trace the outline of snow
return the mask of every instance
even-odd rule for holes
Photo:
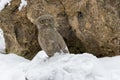
[[[5,5],[10,5],[11,0],[0,0],[0,13],[2,9],[3,10],[5,7]]]
[[[0,29],[0,75],[0,80],[120,80],[120,60],[120,56],[110,57],[98,58],[89,53],[77,54],[66,54],[62,53],[62,54],[57,53],[52,57],[48,57],[45,51],[41,51],[37,53],[37,54],[32,60],[28,60],[24,58],[12,53],[8,54],[2,54],[1,52],[4,52],[5,50],[5,43],[2,29]]]
[[[24,65],[28,65],[26,64],[30,61],[28,60],[27,60],[14,54],[10,54],[4,55],[6,54],[0,54],[0,72],[1,76],[0,74],[0,80],[25,80],[24,76],[25,78],[25,73],[23,72],[24,68]]]
[[[2,29],[0,27],[0,53],[5,53],[5,47],[6,49],[5,42],[4,35]]]
[[[12,3],[9,3],[13,0],[0,0],[0,12],[4,9],[6,5],[10,5]],[[21,0],[20,7],[19,5],[18,9],[20,12],[24,6],[25,8],[27,5],[27,1],[25,0]]]
[[[120,56],[111,57],[99,58],[96,57],[91,54],[87,53],[81,54],[61,54],[55,53],[57,54],[50,58],[49,58],[44,51],[40,51],[32,60],[28,60],[19,56],[18,56],[14,54],[0,54],[0,80],[120,80],[120,64],[119,59],[120,61]]]
[[[38,63],[36,62],[32,64],[35,64],[28,69],[26,75],[27,73],[27,78],[30,80],[110,80],[107,74],[109,73],[105,70],[105,69],[101,64],[98,59],[94,56],[90,54],[86,53],[85,53],[81,55],[80,54],[76,55],[72,54],[68,54],[56,55],[54,57],[50,58],[45,57],[47,58],[46,59],[44,58],[43,62]],[[43,52],[42,53],[40,52],[39,54],[42,54]]]
[[[19,8],[18,8],[20,12],[22,9],[22,8],[27,6],[27,1],[25,0],[21,0],[21,2]]]

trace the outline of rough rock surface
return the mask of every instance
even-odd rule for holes
[[[6,52],[9,53],[15,53],[21,56],[24,56],[25,58],[32,59],[35,54],[40,50],[40,48],[38,44],[37,37],[37,30],[36,26],[35,26],[28,20],[26,15],[27,11],[27,8],[22,9],[22,11],[18,11],[19,3],[20,5],[20,0],[12,0],[12,1],[11,5],[6,7],[5,9],[0,12],[0,27],[3,29],[6,43]]]
[[[12,4],[11,5],[6,7],[1,13],[0,11],[0,24],[3,29],[5,32],[5,36],[7,44],[7,52],[15,52],[21,54],[24,56],[26,55],[29,59],[28,55],[31,54],[35,54],[40,48],[37,41],[37,33],[36,26],[34,26],[34,22],[39,16],[44,14],[48,14],[48,13],[54,16],[56,21],[56,28],[59,32],[64,38],[68,46],[69,50],[73,53],[88,52],[92,53],[97,56],[101,57],[102,56],[110,56],[119,55],[120,53],[120,0],[28,0],[28,4],[26,8],[22,9],[22,11],[18,11],[17,9],[19,5],[19,0],[12,0]],[[25,54],[23,55],[23,54],[25,50]]]
[[[33,1],[35,0],[31,0],[30,8],[28,10],[28,17],[34,24],[34,20],[38,17],[37,16],[48,13],[53,15],[55,17],[56,21],[56,27],[63,37],[70,41],[65,41],[69,44],[67,45],[71,44],[71,41],[69,40],[73,40],[74,48],[76,46],[75,42],[80,42],[84,45],[78,44],[80,48],[81,47],[82,47],[80,51],[90,52],[96,55],[97,56],[111,56],[115,55],[120,54],[120,1],[118,0],[43,0],[45,1],[39,0],[35,2]],[[36,12],[36,15],[34,15],[35,13],[33,12]],[[76,35],[77,38],[74,38],[75,36]],[[78,38],[79,40],[76,39]],[[75,35],[74,34],[75,32]],[[78,41],[75,41],[76,40]]]

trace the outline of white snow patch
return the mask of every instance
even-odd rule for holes
[[[4,9],[6,5],[10,5],[11,0],[0,0],[0,13],[2,9],[3,10]]]
[[[13,0],[0,0],[0,12],[4,9],[6,5],[10,5],[12,3],[9,3]],[[21,0],[20,6],[19,6],[18,10],[21,11],[23,7],[26,7],[27,5],[27,1],[25,0]]]
[[[14,54],[10,54],[4,55],[6,54],[0,54],[0,80],[120,80],[120,64],[119,59],[120,61],[120,56],[108,58],[97,58],[91,54],[87,53],[81,54],[59,54],[52,56],[54,57],[49,58],[44,51],[40,51],[31,61],[25,59],[21,57]]]
[[[105,69],[101,64],[98,59],[94,56],[90,54],[86,53],[85,53],[81,55],[80,54],[76,55],[72,54],[65,54],[55,55],[54,57],[48,58],[42,62],[36,63],[37,62],[31,64],[35,64],[30,67],[29,68],[26,74],[28,79],[31,80],[110,80],[107,74],[109,73],[105,70]]]
[[[5,53],[5,47],[6,49],[5,43],[4,34],[2,29],[0,27],[0,53]]]
[[[6,54],[8,55],[4,54],[0,54],[0,80],[25,80],[25,70],[24,72],[25,67],[27,64],[28,62],[29,64],[29,60],[27,60],[14,54]]]
[[[20,12],[22,9],[22,8],[27,6],[27,1],[25,0],[21,0],[21,2],[19,8],[18,8]]]

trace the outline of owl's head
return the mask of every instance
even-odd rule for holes
[[[55,22],[54,23],[54,19],[52,15],[46,14],[48,15],[43,15],[37,18],[36,23],[36,25],[39,27],[37,28],[42,27],[52,27],[53,26]]]

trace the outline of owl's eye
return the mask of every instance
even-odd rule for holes
[[[44,22],[44,20],[41,20],[40,23],[43,24]]]
[[[48,19],[49,22],[51,22],[51,19]]]

